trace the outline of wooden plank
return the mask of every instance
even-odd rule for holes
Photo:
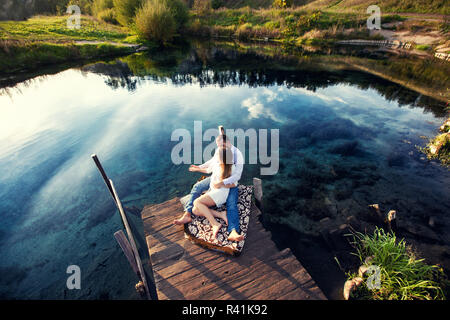
[[[144,230],[153,268],[159,299],[310,299],[326,299],[321,291],[307,272],[289,249],[279,251],[271,239],[271,232],[265,230],[258,218],[261,213],[256,206],[252,206],[250,223],[245,246],[240,256],[236,257],[205,249],[190,242],[184,235],[182,227],[172,225],[172,221],[182,215],[183,209],[178,197],[163,203],[144,207],[141,214],[144,225]]]

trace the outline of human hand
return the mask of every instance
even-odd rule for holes
[[[213,187],[217,189],[224,187],[224,185],[223,181],[219,181],[221,182],[215,182],[213,183]]]
[[[196,172],[202,169],[198,166],[196,165],[191,165],[188,170],[192,172]]]

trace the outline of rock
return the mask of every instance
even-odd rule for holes
[[[436,226],[436,222],[434,217],[432,215],[430,218],[429,216],[428,225],[432,228],[434,228]]]
[[[406,163],[406,158],[402,153],[398,152],[394,152],[390,154],[389,154],[386,159],[389,167],[397,166],[400,167],[404,166]]]
[[[350,156],[355,154],[357,150],[358,144],[359,143],[355,140],[356,141],[345,142],[329,149],[327,151],[333,154],[337,154],[345,156]]]
[[[351,292],[355,290],[357,286],[359,286],[363,281],[364,280],[360,277],[357,277],[350,280],[347,280],[344,285],[343,293],[344,297],[345,300],[349,300]]]
[[[373,204],[368,206],[372,213],[372,217],[371,221],[374,221],[378,223],[383,222],[384,222],[384,220],[378,204]]]
[[[403,229],[415,236],[421,238],[425,238],[429,240],[438,241],[440,240],[439,236],[431,229],[425,226],[419,224],[415,224],[408,222],[403,222],[401,228]]]
[[[448,118],[440,128],[440,131],[446,133],[450,132],[450,118]]]
[[[361,265],[358,270],[358,275],[361,277],[363,277],[364,273],[366,273],[368,269],[369,268],[365,265]]]
[[[359,231],[357,230],[360,230],[361,225],[360,221],[357,220],[353,215],[348,217],[347,218],[346,220],[348,224],[352,229]]]
[[[364,262],[365,265],[371,265],[371,263],[373,260],[374,256],[370,256],[366,257],[366,258]]]

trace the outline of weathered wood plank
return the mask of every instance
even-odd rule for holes
[[[271,232],[266,231],[259,220],[260,211],[256,206],[252,207],[251,218],[245,246],[240,256],[236,257],[205,249],[190,242],[184,235],[182,227],[173,225],[172,221],[182,215],[183,209],[178,197],[160,204],[146,206],[141,213],[144,225],[144,230],[153,268],[156,286],[159,299],[312,299],[327,299],[298,260],[294,256],[289,249],[279,251],[271,239]]]

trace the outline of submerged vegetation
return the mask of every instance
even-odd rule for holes
[[[351,296],[355,299],[382,300],[445,300],[444,290],[448,285],[448,281],[441,267],[434,265],[430,266],[425,263],[423,258],[418,260],[411,248],[407,246],[404,240],[398,240],[394,233],[387,233],[382,229],[377,228],[372,236],[360,233],[355,233],[353,244],[356,250],[356,255],[359,259],[362,265],[358,273],[348,273],[349,280],[360,277],[360,285],[352,292]],[[375,266],[379,268],[379,281],[378,285],[372,285],[370,276],[377,276],[367,270],[371,266]]]

